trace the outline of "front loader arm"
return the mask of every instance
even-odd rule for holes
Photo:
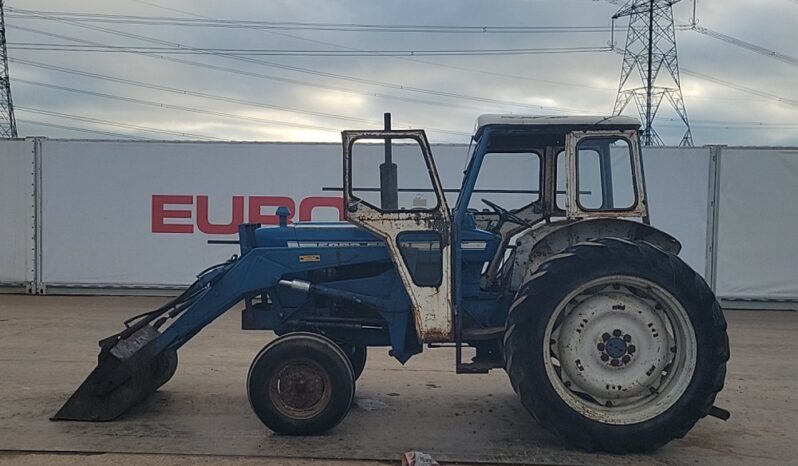
[[[242,249],[243,255],[204,274],[182,296],[186,295],[184,301],[175,300],[168,305],[134,318],[135,322],[120,333],[101,340],[101,349],[97,366],[53,418],[55,420],[76,420],[99,421],[114,419],[156,390],[168,380],[174,372],[174,366],[166,376],[160,367],[171,364],[176,367],[176,351],[204,328],[243,299],[276,286],[283,276],[341,265],[372,261],[377,257],[387,258],[385,250],[380,248],[368,248],[369,252],[364,253],[363,249],[331,248],[326,252],[313,249],[314,261],[301,262],[300,255],[309,253],[308,249],[285,247],[265,247]],[[168,324],[162,332],[159,328]]]

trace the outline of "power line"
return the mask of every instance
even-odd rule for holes
[[[342,130],[335,128],[299,123],[245,116],[191,107],[187,107],[159,102],[92,91],[22,79],[14,80],[19,83],[63,91],[128,102],[168,109],[217,116],[221,117],[268,124],[285,127],[292,127],[338,133]],[[439,130],[435,131],[461,136],[469,136],[471,134],[457,131]]]
[[[265,103],[182,89],[167,86],[83,71],[46,64],[11,57],[11,62],[48,70],[124,84],[131,86],[162,91],[180,95],[184,95],[218,101],[249,106],[259,108],[265,108],[288,112],[361,123],[372,125],[381,123],[380,121],[327,113],[269,104]],[[469,136],[469,133],[431,127],[424,127],[427,132]],[[394,126],[412,128],[418,125],[400,124]]]
[[[336,79],[409,92],[446,97],[483,103],[489,103],[506,106],[529,108],[537,108],[567,113],[573,113],[574,109],[566,109],[513,102],[449,92],[433,90],[334,73],[281,64],[233,54],[210,53],[210,55],[307,74]],[[429,104],[430,101],[426,101],[361,91],[357,91],[349,88],[321,84],[251,72],[172,57],[158,56],[156,58],[183,64],[239,74],[282,82],[339,91],[349,93]],[[68,20],[53,19],[59,22],[83,28],[103,32],[114,35],[136,39],[165,46],[187,49],[197,49],[185,44],[180,44],[98,26],[87,25]],[[96,45],[108,45],[45,32],[19,26],[8,26],[16,29],[32,31],[53,37],[64,38],[82,43]],[[433,104],[451,107],[456,105],[437,102]],[[154,56],[149,53],[142,56]]]
[[[722,80],[712,81],[713,77],[681,68],[682,74],[686,74],[724,86],[764,98],[790,104],[792,100],[771,94],[756,92],[749,88]],[[393,57],[394,59],[418,63],[433,66],[460,70],[468,72],[535,81],[552,83],[548,81],[501,73],[492,72],[488,70],[481,70],[435,62],[431,62],[408,57]],[[311,39],[291,34],[273,31],[263,31],[272,34],[287,37],[308,42],[327,45],[350,50],[362,50],[325,41]],[[168,7],[143,0],[129,0],[132,2],[152,7],[205,19],[213,19],[190,11]],[[551,108],[539,106],[542,110],[552,110],[564,113],[591,113],[580,110]],[[299,72],[311,72],[311,70],[295,69],[289,66],[269,62],[269,66],[276,66]],[[621,5],[627,3],[625,0],[604,0],[615,5]],[[562,85],[593,88],[594,87],[568,83],[555,83]],[[595,89],[610,90],[602,88],[595,87]],[[342,76],[340,79],[349,79]],[[329,77],[338,77],[334,75]]]
[[[18,119],[18,123],[23,123],[31,125],[41,126],[59,129],[63,129],[73,131],[98,134],[108,136],[123,138],[129,138],[145,140],[151,139],[144,137],[130,134],[126,134],[103,131],[58,124],[33,120],[23,119]]]
[[[308,22],[285,22],[200,18],[128,15],[63,12],[9,8],[12,17],[22,19],[36,18],[37,15],[45,15],[56,18],[99,23],[199,27],[259,29],[292,30],[334,31],[348,32],[433,33],[458,34],[511,34],[604,33],[612,31],[610,27],[601,25],[589,26],[507,26],[491,25],[475,26],[453,25],[409,25]]]
[[[407,57],[390,57],[396,60],[422,64],[428,66],[451,69],[477,74],[501,77],[532,82],[537,82],[560,86],[595,89],[609,91],[615,91],[615,88],[604,88],[558,80],[557,81],[499,72],[488,69],[477,69],[464,66],[447,64],[439,62],[433,62]],[[361,49],[327,41],[321,41],[283,32],[271,30],[259,30],[265,33],[293,39],[306,42],[339,48],[340,49],[357,51]],[[167,7],[143,0],[128,0],[132,2],[164,10],[196,17],[201,19],[212,20],[213,18],[184,10]]]
[[[225,48],[193,48],[188,50],[172,47],[152,47],[109,45],[102,46],[44,43],[19,42],[9,44],[9,48],[16,50],[62,51],[122,53],[160,54],[171,55],[185,55],[230,54],[242,56],[289,56],[318,57],[330,56],[337,57],[363,57],[428,56],[464,56],[521,55],[588,53],[607,52],[611,51],[611,47],[575,47],[541,48],[487,49],[396,50],[377,50],[355,51],[321,50],[251,49]]]
[[[16,58],[10,58],[10,62],[43,69],[102,80],[124,84],[136,87],[152,89],[181,95],[185,95],[261,108],[265,108],[289,112],[370,124],[379,124],[380,121],[327,113],[269,104],[253,101],[194,91],[151,83],[84,71]]]
[[[62,118],[100,124],[104,125],[155,133],[172,135],[180,137],[187,137],[199,139],[214,140],[218,140],[223,141],[224,139],[203,135],[185,132],[172,131],[149,127],[123,123],[100,119],[93,118],[71,114],[62,113],[27,107],[17,106],[17,110],[25,112]]]
[[[341,131],[337,128],[334,128],[298,123],[265,119],[256,117],[251,117],[207,110],[191,107],[180,106],[158,102],[91,91],[28,80],[22,79],[16,79],[14,82],[40,87],[98,97],[109,99],[174,110],[211,115],[227,118],[243,120],[274,125],[317,130],[337,133]]]
[[[771,100],[792,106],[798,106],[798,100],[784,97],[773,94],[737,84],[694,71],[683,68],[681,68],[681,73],[717,84],[726,87],[765,98]]]
[[[550,80],[521,75],[500,72],[486,68],[477,69],[459,65],[448,64],[437,61],[429,61],[408,57],[389,57],[395,60],[414,63],[441,68],[451,69],[476,74],[506,78],[531,82],[538,82],[558,86],[593,89],[608,91],[615,91],[616,89],[574,83],[561,80]],[[310,43],[333,47],[346,50],[359,51],[365,50],[328,41],[322,41],[308,38],[293,34],[271,30],[258,30],[269,34],[289,38]],[[164,10],[191,16],[202,19],[210,20],[215,19],[210,17],[201,15],[190,11],[172,8],[142,0],[128,0],[132,2]],[[582,113],[593,113],[590,111],[586,111],[578,110]]]
[[[309,82],[248,71],[171,57],[146,54],[140,54],[146,57],[159,59],[176,63],[255,78],[296,85],[336,91],[356,95],[381,98],[398,101],[448,107],[455,107],[473,110],[479,110],[476,108],[457,103],[449,103],[383,94],[352,89],[343,87]],[[84,43],[103,45],[99,43],[82,39],[47,32],[25,27],[9,25],[10,28],[32,32],[43,35]]]
[[[688,29],[703,35],[717,39],[730,44],[753,52],[782,62],[794,66],[798,66],[798,58],[794,57],[762,47],[752,43],[703,27],[692,25]]]
[[[185,95],[262,108],[267,108],[331,118],[351,121],[368,124],[375,124],[379,121],[341,115],[300,110],[266,104],[258,102],[181,89],[155,84],[93,73],[19,59],[11,58],[11,62],[28,66],[91,78],[129,85],[134,87],[147,88],[181,95]],[[791,123],[785,123],[746,121],[700,120],[692,120],[700,126],[706,126],[715,124],[722,125],[745,125],[757,127],[789,127]],[[100,93],[27,80],[17,79],[20,83],[50,87],[66,91],[96,95]],[[425,130],[429,132],[438,132],[463,136],[470,136],[470,133],[426,127]],[[110,98],[126,100],[142,100],[119,96],[113,96],[104,94]],[[147,104],[162,106],[157,102],[148,102]],[[410,128],[417,125],[395,125]]]
[[[687,75],[732,89],[760,97],[766,99],[792,106],[798,106],[798,100],[793,99],[762,91],[728,81],[703,73],[680,67],[680,74]],[[624,53],[622,51],[616,50],[617,53],[622,54]],[[599,0],[591,0],[595,1]]]

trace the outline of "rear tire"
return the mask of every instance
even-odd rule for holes
[[[504,341],[506,368],[512,384],[522,403],[541,425],[578,448],[619,453],[652,451],[673,439],[683,437],[699,419],[707,415],[723,385],[729,353],[725,319],[714,295],[701,277],[678,258],[647,243],[607,238],[575,245],[545,262],[519,291],[509,313]]]
[[[303,332],[288,333],[274,340],[259,353],[251,365],[247,381],[249,401],[256,415],[266,426],[277,433],[291,435],[318,435],[336,426],[347,414],[353,401],[355,384],[351,363],[342,350],[331,340],[321,335]]]

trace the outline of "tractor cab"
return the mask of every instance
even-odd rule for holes
[[[449,190],[444,189],[441,179],[455,179],[453,174],[438,172],[424,130],[347,131],[343,132],[345,219],[373,233],[384,241],[410,299],[420,343],[459,342],[473,327],[484,333],[502,328],[506,312],[497,312],[516,291],[527,257],[518,257],[515,241],[522,233],[548,225],[548,230],[593,217],[609,218],[632,217],[648,222],[638,136],[639,122],[627,117],[538,117],[507,115],[482,115],[479,120],[458,196],[453,200]]]

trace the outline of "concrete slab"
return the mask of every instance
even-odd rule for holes
[[[483,375],[454,375],[454,353],[447,349],[428,350],[403,367],[379,349],[372,351],[364,374],[358,384],[356,404],[344,422],[325,436],[297,438],[272,435],[251,412],[244,387],[249,364],[258,351],[274,336],[270,333],[240,331],[238,311],[231,311],[212,324],[181,350],[177,375],[165,387],[121,419],[110,423],[55,423],[48,420],[96,364],[97,340],[119,330],[123,318],[157,306],[164,299],[136,297],[41,297],[0,295],[0,450],[257,456],[279,458],[316,458],[364,460],[396,460],[404,450],[422,450],[443,461],[552,464],[574,463],[611,464],[714,464],[791,463],[798,455],[798,360],[798,312],[728,312],[732,353],[726,387],[717,402],[734,413],[727,423],[710,418],[703,419],[684,439],[675,441],[651,455],[630,456],[596,455],[571,450],[536,424],[520,405],[503,371]]]

